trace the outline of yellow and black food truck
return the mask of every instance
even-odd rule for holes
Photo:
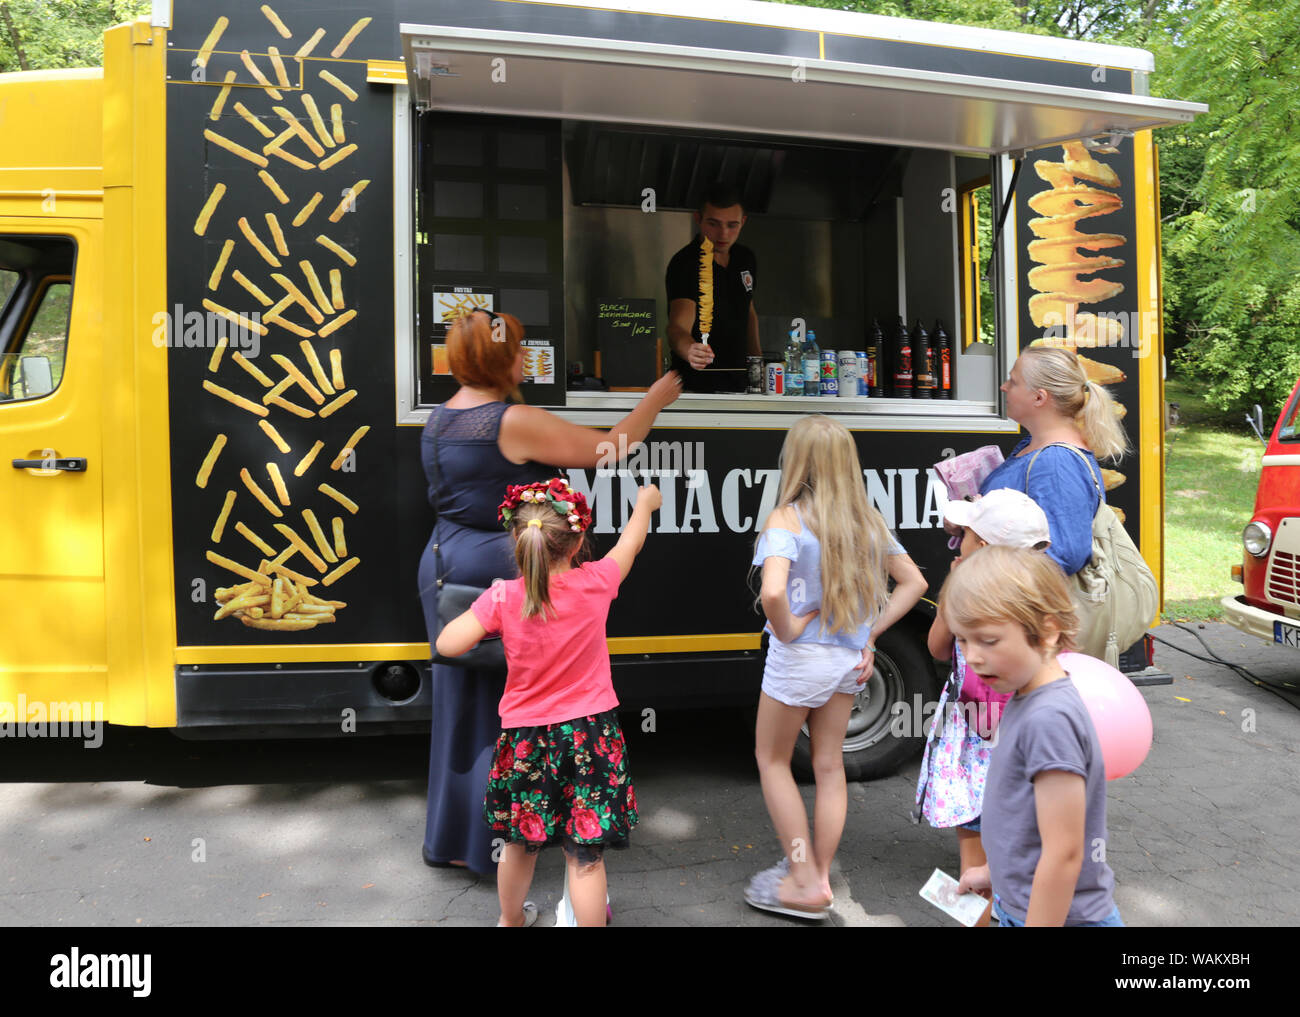
[[[597,544],[612,542],[647,478],[664,491],[646,553],[609,619],[609,645],[623,702],[651,706],[752,701],[761,675],[760,627],[748,574],[755,535],[776,500],[781,440],[798,415],[826,412],[857,435],[869,495],[937,590],[949,564],[935,462],[980,446],[1017,440],[998,388],[1019,348],[1037,339],[1077,347],[1122,404],[1134,451],[1107,476],[1108,493],[1158,576],[1162,568],[1162,397],[1156,153],[1151,128],[1190,120],[1203,106],[1148,96],[1152,56],[1139,50],[745,0],[552,3],[505,0],[391,0],[323,6],[314,0],[178,0],[106,33],[103,69],[0,75],[0,632],[0,702],[100,705],[109,723],[170,727],[187,736],[261,730],[385,730],[428,723],[428,653],[416,569],[432,526],[418,442],[430,409],[453,392],[444,343],[447,322],[467,306],[513,312],[527,328],[525,398],[584,426],[610,427],[666,367],[666,263],[695,233],[691,214],[709,185],[724,180],[743,192],[764,372],[776,375],[792,330],[814,333],[821,353],[874,353],[875,384],[860,394],[851,366],[835,394],[687,393],[660,415],[649,447],[610,469],[570,471],[593,505]],[[916,729],[890,730],[901,709],[935,697],[925,606],[885,635],[844,745],[852,776],[885,773],[915,748]],[[228,591],[247,582],[268,586],[269,602],[251,608]]]

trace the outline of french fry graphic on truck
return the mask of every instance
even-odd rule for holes
[[[202,353],[175,342],[170,351],[175,432],[206,451],[194,487],[176,493],[177,518],[207,519],[205,530],[177,534],[178,587],[183,591],[187,564],[201,554],[200,576],[211,596],[191,603],[179,596],[178,628],[196,643],[328,638],[321,626],[339,626],[374,575],[362,528],[374,524],[358,472],[371,452],[364,440],[374,424],[373,372],[361,368],[376,352],[362,338],[366,324],[361,219],[386,210],[360,197],[373,182],[363,174],[374,154],[355,106],[370,99],[358,71],[366,65],[346,59],[372,19],[356,18],[328,49],[316,45],[334,32],[311,15],[281,13],[266,5],[214,19],[199,55],[207,75],[173,88],[172,145],[202,154],[195,178],[203,184],[175,196],[178,202],[201,196],[186,249],[173,251],[174,263],[202,264],[203,292],[182,276],[172,281],[172,299],[180,307],[196,301],[230,328]],[[355,379],[355,387],[336,387],[330,377]],[[355,550],[346,560],[335,555],[334,545]],[[320,520],[332,519],[332,541],[327,539]],[[339,516],[340,498],[354,508]]]

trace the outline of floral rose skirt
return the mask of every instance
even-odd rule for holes
[[[625,740],[613,710],[600,714],[554,724],[503,730],[498,740],[484,800],[484,817],[493,831],[503,834],[508,841],[525,843],[530,851],[552,844],[626,847],[629,833],[638,821],[634,791],[627,769]]]

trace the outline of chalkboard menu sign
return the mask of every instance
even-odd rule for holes
[[[601,353],[601,373],[608,387],[648,387],[656,379],[656,304],[653,298],[622,298],[598,303],[596,331],[597,346]]]

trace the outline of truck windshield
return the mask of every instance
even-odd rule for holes
[[[1298,417],[1300,419],[1300,388],[1293,394],[1290,404],[1284,412],[1281,425],[1278,431],[1278,441],[1300,441],[1300,436],[1297,432]]]

